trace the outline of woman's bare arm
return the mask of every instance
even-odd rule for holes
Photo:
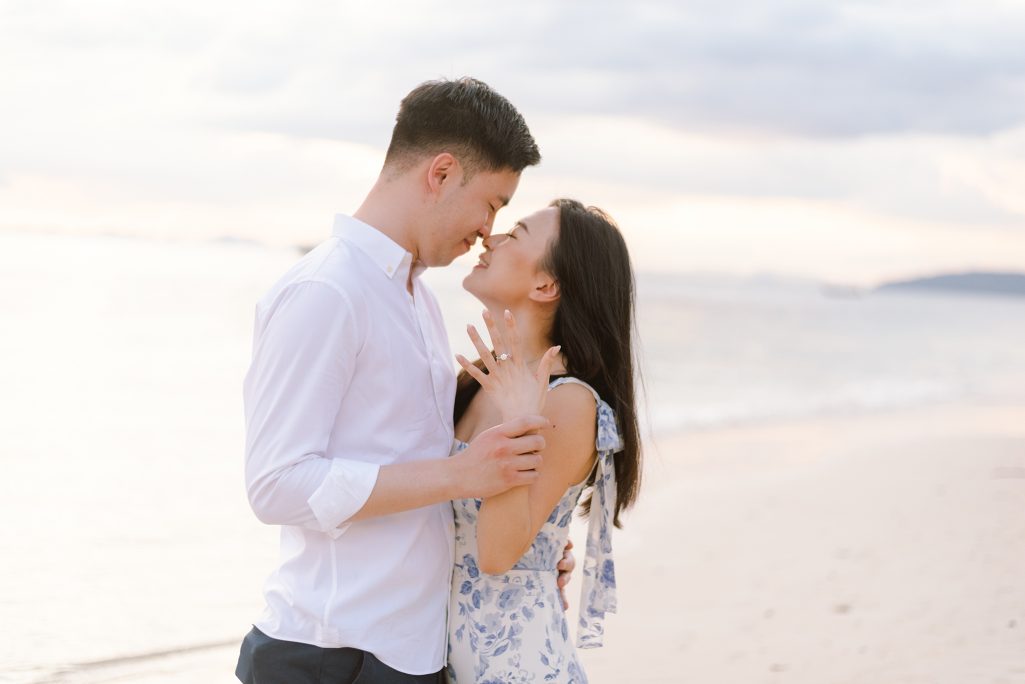
[[[569,383],[550,391],[544,413],[553,426],[542,431],[546,444],[538,470],[539,476],[532,484],[513,488],[484,500],[478,517],[477,536],[480,570],[490,574],[501,574],[509,570],[528,549],[553,510],[568,488],[584,479],[589,472],[595,456],[596,407],[594,399],[588,389],[580,385]]]

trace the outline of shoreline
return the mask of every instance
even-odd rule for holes
[[[802,413],[753,416],[660,428],[641,422],[642,432],[648,434],[648,441],[656,446],[656,450],[660,450],[666,446],[679,447],[682,443],[706,434],[714,434],[721,437],[735,432],[768,429],[796,428],[821,423],[840,427],[853,421],[891,418],[898,421],[916,420],[924,414],[934,415],[947,410],[957,412],[967,411],[974,412],[1005,409],[1014,410],[1025,410],[1025,395],[1016,396],[1008,391],[998,395],[979,397],[965,396],[940,398],[878,406],[856,405]]]

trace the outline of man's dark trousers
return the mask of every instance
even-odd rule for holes
[[[425,675],[410,675],[390,668],[371,654],[355,648],[323,648],[307,644],[273,639],[254,627],[242,642],[236,675],[243,684],[441,684],[445,681],[442,672]]]

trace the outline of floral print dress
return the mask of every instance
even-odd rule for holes
[[[479,571],[476,532],[477,516],[482,500],[470,499],[453,501],[455,517],[455,561],[449,609],[448,680],[458,684],[524,684],[533,683],[586,684],[587,678],[579,664],[557,588],[557,566],[568,538],[570,521],[588,479],[567,489],[524,556],[504,575],[488,575]],[[611,536],[616,489],[612,455],[623,448],[613,410],[590,386],[573,377],[561,377],[549,383],[549,390],[565,383],[577,383],[589,388],[597,403],[596,470],[588,528],[576,646],[582,648],[602,646],[604,615],[616,609],[614,566],[612,557]],[[457,440],[454,451],[461,451],[467,445]]]

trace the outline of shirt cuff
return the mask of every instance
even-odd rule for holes
[[[329,471],[320,485],[307,500],[321,531],[336,539],[342,535],[352,523],[344,523],[362,508],[370,496],[376,483],[380,466],[359,461],[338,458],[332,459]]]

